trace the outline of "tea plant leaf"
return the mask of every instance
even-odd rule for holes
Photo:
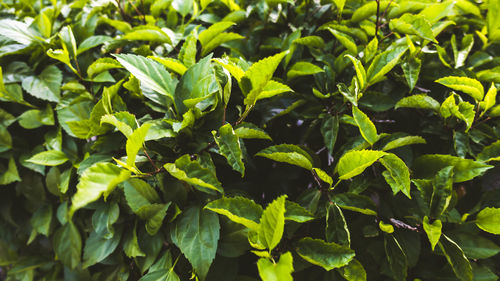
[[[493,166],[479,162],[450,155],[433,154],[429,154],[418,157],[415,161],[413,167],[415,167],[414,171],[418,178],[428,178],[432,177],[440,170],[448,166],[454,166],[453,170],[454,174],[453,178],[454,182],[462,182],[470,180],[482,174],[493,167]]]
[[[94,78],[99,74],[106,71],[111,69],[122,68],[122,65],[114,59],[110,58],[99,58],[90,65],[87,70],[87,74],[89,78]]]
[[[296,250],[299,255],[307,261],[311,263],[322,267],[327,271],[345,266],[352,260],[355,255],[354,251],[348,248],[335,243],[328,243],[320,239],[315,239],[308,237],[302,239],[298,242]]]
[[[237,126],[234,130],[235,134],[239,137],[237,138],[246,139],[263,139],[272,140],[270,136],[262,129],[251,123],[248,123],[244,122]]]
[[[403,146],[415,144],[425,144],[426,140],[423,138],[419,136],[408,136],[404,137],[398,138],[389,142],[384,146],[382,150],[386,151],[398,148]]]
[[[360,174],[368,167],[370,166],[380,158],[388,154],[382,151],[366,150],[362,150],[360,151],[350,151],[344,154],[340,159],[336,167],[336,171],[337,171],[339,175],[339,179],[343,180],[351,178]]]
[[[240,172],[241,176],[243,177],[245,173],[245,167],[243,161],[243,157],[241,149],[241,145],[238,137],[230,124],[225,125],[220,127],[219,132],[220,136],[218,138],[215,132],[213,132],[215,140],[220,150],[220,153],[226,158],[229,165],[236,171]]]
[[[291,67],[287,73],[287,79],[292,79],[301,76],[312,75],[317,73],[324,72],[324,70],[317,66],[311,63],[307,62],[297,62]]]
[[[414,95],[406,97],[402,99],[395,105],[395,109],[402,108],[402,107],[411,108],[430,109],[436,112],[438,112],[441,104],[431,97],[424,94],[416,94],[418,95]]]
[[[240,34],[229,32],[222,32],[224,33],[217,34],[214,38],[204,45],[201,46],[203,46],[201,54],[203,56],[207,54],[211,51],[215,49],[217,47],[227,42],[235,40],[243,39],[246,38],[240,35]]]
[[[221,184],[213,173],[208,169],[201,166],[199,162],[190,160],[189,155],[183,155],[174,162],[176,163],[168,163],[164,165],[164,168],[174,177],[178,179],[202,188],[206,188],[220,192],[224,192],[223,191]]]
[[[32,43],[37,41],[39,35],[35,33],[32,29],[30,29],[28,24],[21,22],[9,19],[2,19],[0,22],[0,34],[12,40],[24,45],[29,45]]]
[[[375,204],[369,197],[352,193],[342,193],[332,198],[332,201],[340,207],[340,208],[348,210],[353,211],[367,215],[372,215],[377,216],[376,208]]]
[[[406,280],[407,275],[408,263],[408,259],[399,242],[393,235],[384,236],[384,245],[385,251],[389,265],[391,271],[392,271],[393,275],[396,280]]]
[[[220,228],[218,216],[211,212],[202,208],[194,206],[184,211],[176,221],[170,233],[172,241],[182,252],[191,264],[200,280],[204,280],[208,272],[215,257],[220,233]]]
[[[123,40],[136,41],[134,40],[146,41],[158,43],[165,43],[172,44],[172,42],[168,35],[164,31],[157,27],[149,26],[139,26],[129,31],[120,38]]]
[[[308,153],[298,146],[294,145],[284,144],[269,147],[260,151],[255,155],[258,156],[265,157],[275,161],[282,162],[298,166],[308,170],[312,170],[312,158]]]
[[[500,161],[500,140],[495,142],[488,146],[484,147],[482,151],[477,155],[477,160],[486,162],[493,161]]]
[[[35,164],[47,166],[57,166],[62,164],[69,160],[65,154],[64,152],[53,150],[49,150],[37,154],[26,160],[27,161]]]
[[[148,131],[152,124],[146,123],[140,127],[132,132],[128,138],[126,144],[127,162],[126,162],[128,166],[135,167],[135,162],[137,155],[137,154],[142,147],[143,149],[143,144],[146,137],[146,135]]]
[[[352,54],[356,54],[357,52],[357,45],[353,38],[349,35],[343,32],[336,30],[332,28],[327,28],[338,41]]]
[[[482,109],[482,112],[480,116],[484,115],[489,109],[493,107],[496,103],[497,89],[493,83],[492,83],[489,89],[484,98],[485,99],[479,103],[481,104],[479,104]]]
[[[338,270],[338,271],[346,280],[351,281],[366,281],[367,279],[367,274],[363,266],[358,260],[354,259],[352,259],[347,265],[339,269]]]
[[[442,224],[440,220],[436,220],[432,223],[431,224],[429,218],[425,215],[423,222],[423,226],[424,230],[426,233],[430,243],[433,251],[435,247],[439,241],[441,236]]]
[[[322,122],[320,130],[323,137],[324,143],[330,154],[332,154],[334,150],[333,149],[336,142],[339,129],[339,125],[340,125],[338,116],[328,116],[322,120]]]
[[[217,213],[223,215],[227,217],[231,220],[235,222],[243,225],[253,230],[257,231],[259,228],[259,222],[262,215],[263,210],[261,206],[257,204],[252,200],[243,197],[237,196],[230,198],[228,197],[212,201],[204,207],[204,208]]]
[[[476,225],[483,230],[490,233],[496,234],[500,234],[500,208],[485,208],[479,212],[476,219]]]
[[[431,24],[424,16],[420,15],[415,15],[407,13],[402,16],[398,18],[392,19],[389,24],[390,28],[398,32],[410,35],[416,35],[423,39],[431,41],[437,43],[431,28]]]
[[[375,57],[369,67],[367,71],[367,77],[368,85],[372,85],[382,80],[387,73],[398,64],[402,55],[407,51],[407,47],[397,47],[393,49],[383,52]]]
[[[61,83],[63,78],[62,73],[56,66],[50,65],[45,68],[38,76],[31,76],[24,79],[22,83],[22,87],[30,94],[37,98],[50,101],[55,102],[59,101],[60,97],[60,89]]]
[[[390,153],[380,158],[380,163],[388,170],[382,173],[387,182],[391,187],[393,191],[393,194],[397,194],[401,190],[407,197],[411,199],[410,192],[410,184],[411,186],[410,178],[410,174],[409,170],[404,161],[399,158],[394,154]]]
[[[352,107],[352,112],[354,120],[359,128],[361,134],[366,141],[371,145],[378,141],[379,137],[380,138],[378,134],[375,126],[365,113],[364,113],[355,106]]]
[[[421,68],[421,60],[417,58],[413,58],[408,60],[401,64],[407,83],[411,92],[414,88],[418,80]]]
[[[53,237],[54,249],[55,252],[63,264],[73,269],[80,265],[82,248],[82,242],[80,233],[76,227],[73,222],[69,221],[55,232]]]
[[[447,76],[434,81],[454,90],[461,91],[471,96],[477,101],[482,101],[484,94],[484,89],[481,83],[474,79],[466,77],[451,76]]]
[[[286,208],[285,216],[285,220],[289,220],[294,221],[300,223],[306,222],[315,219],[314,215],[311,213],[306,209],[297,203],[290,201],[286,200],[288,201],[285,201],[285,210]]]
[[[286,252],[280,256],[279,262],[274,263],[269,260],[264,258],[260,258],[257,263],[259,274],[263,281],[275,281],[273,280],[291,281],[293,280],[292,273],[294,271],[293,264],[293,257],[290,252]]]
[[[280,242],[283,235],[285,222],[285,201],[287,196],[285,195],[279,197],[269,204],[263,212],[260,221],[260,225],[258,234],[260,242],[262,242],[264,247],[266,247],[270,251],[274,249],[278,244]]]
[[[104,194],[105,199],[114,189],[118,184],[126,180],[130,177],[130,172],[122,169],[111,163],[96,163],[84,171],[77,186],[77,192],[73,195],[70,216],[77,210],[98,199]]]
[[[356,76],[358,80],[359,84],[359,87],[363,90],[365,87],[367,83],[367,75],[363,65],[362,65],[361,61],[351,55],[345,55],[346,57],[350,59],[354,66],[356,72]]]
[[[445,235],[443,233],[442,238],[438,244],[440,248],[444,254],[448,262],[452,268],[457,278],[463,281],[472,281],[473,279],[472,267],[471,267],[470,263],[465,256],[461,248],[453,241]]]

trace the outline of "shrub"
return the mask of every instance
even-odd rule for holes
[[[0,24],[0,274],[6,274],[6,280],[257,280],[497,280],[499,272],[500,196],[500,109],[496,96],[500,78],[500,1],[401,1],[221,0],[61,1],[3,0]]]

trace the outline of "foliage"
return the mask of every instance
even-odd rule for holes
[[[496,96],[500,81],[500,1],[360,0],[142,0],[114,1],[0,0],[0,271],[9,281],[204,280],[279,280],[498,280],[500,269],[500,105]]]

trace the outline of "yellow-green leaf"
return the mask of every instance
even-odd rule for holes
[[[461,91],[471,96],[477,101],[482,101],[484,94],[484,89],[481,83],[475,79],[470,78],[466,77],[451,76],[447,76],[434,81],[454,90]]]

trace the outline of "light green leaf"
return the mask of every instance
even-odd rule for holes
[[[397,194],[401,190],[407,197],[411,199],[410,191],[410,187],[411,183],[409,170],[404,161],[399,158],[394,154],[390,153],[381,158],[380,163],[388,170],[382,173],[386,181],[391,187],[393,194]]]
[[[368,85],[372,85],[384,79],[384,75],[386,74],[399,63],[401,57],[406,51],[408,47],[397,47],[390,50],[385,51],[374,58],[367,71],[367,77]]]
[[[317,73],[324,72],[324,70],[317,66],[311,63],[303,61],[299,61],[292,66],[287,73],[287,79],[292,79],[301,76],[312,75]]]
[[[421,66],[421,60],[417,58],[411,58],[401,64],[401,66],[403,70],[404,75],[411,92],[414,88],[415,87],[419,77]]]
[[[271,251],[277,246],[281,239],[283,235],[285,222],[285,201],[287,196],[285,195],[279,197],[269,204],[263,212],[262,216],[260,220],[260,226],[258,234],[260,242],[267,248]]]
[[[306,209],[297,203],[290,201],[286,200],[288,201],[285,201],[285,220],[289,220],[301,223],[309,221],[315,219],[314,215]]]
[[[184,43],[181,48],[178,55],[178,59],[187,67],[190,67],[196,63],[197,46],[196,45],[197,41],[197,37],[196,33],[197,29],[194,29],[186,38]]]
[[[424,230],[426,233],[428,238],[431,245],[433,252],[435,247],[440,240],[442,228],[442,224],[440,220],[436,220],[432,223],[430,223],[429,218],[425,215],[423,222],[423,226]]]
[[[21,179],[19,176],[17,168],[15,161],[13,157],[10,157],[8,165],[7,170],[0,174],[0,185],[6,185],[12,183],[12,182],[21,181]]]
[[[430,202],[430,212],[432,217],[438,218],[445,212],[449,205],[451,198],[452,194],[453,180],[453,166],[448,166],[438,171],[432,182],[433,190]]]
[[[239,124],[234,131],[238,138],[245,139],[263,139],[272,140],[270,136],[262,129],[251,123],[244,122],[240,124]]]
[[[442,234],[442,238],[438,244],[441,250],[444,254],[448,262],[452,268],[457,278],[463,281],[473,281],[473,276],[471,264],[465,256],[462,250],[456,243],[446,236],[447,235]]]
[[[80,234],[78,230],[72,221],[68,221],[65,225],[60,228],[55,232],[52,240],[55,254],[62,263],[72,269],[74,269],[81,264],[81,260],[82,242]]]
[[[452,107],[452,114],[459,119],[464,121],[466,124],[466,128],[465,132],[469,132],[468,131],[471,127],[475,117],[475,109],[474,105],[473,105],[468,102],[462,101],[456,106]]]
[[[345,33],[332,28],[328,27],[328,31],[334,35],[337,40],[347,49],[349,53],[353,54],[357,54],[357,45],[353,38],[349,35]]]
[[[402,99],[395,105],[395,109],[402,108],[411,108],[430,109],[436,112],[438,112],[440,107],[440,103],[431,97],[424,94],[416,94],[418,95],[414,95],[406,97]]]
[[[221,21],[213,24],[199,34],[198,39],[203,47],[204,46],[205,46],[211,41],[224,31],[235,24],[234,22]]]
[[[162,95],[169,97],[173,101],[174,99],[175,83],[170,75],[161,64],[153,60],[140,56],[128,54],[115,54],[114,56],[120,63],[124,67],[131,73],[141,82],[141,86],[148,88]]]
[[[481,83],[475,79],[470,78],[466,77],[451,76],[447,76],[434,81],[454,90],[461,91],[471,96],[477,101],[482,101],[484,94],[484,89]]]
[[[500,208],[485,208],[479,212],[476,218],[476,225],[483,230],[490,233],[496,234],[500,234]]]
[[[126,123],[121,121],[116,117],[127,116],[131,117],[135,120],[134,116],[127,112],[117,112],[119,113],[111,114],[107,114],[101,117],[101,124],[106,123],[115,126],[119,131],[123,133],[125,137],[129,138],[132,134],[134,132],[131,127]]]
[[[144,181],[139,179],[130,179],[124,182],[124,192],[127,203],[134,213],[138,213],[142,207],[149,205],[153,203],[160,203],[160,198],[158,194],[154,188]]]
[[[353,259],[355,255],[354,251],[347,247],[334,243],[328,243],[320,239],[314,239],[307,237],[302,239],[298,242],[296,250],[299,255],[306,260],[311,263],[322,267],[326,270],[329,271],[335,268],[339,268],[345,266]]]
[[[173,0],[172,3],[172,7],[184,17],[185,17],[191,12],[193,8],[194,2],[193,0]]]
[[[271,79],[274,73],[281,61],[288,52],[282,52],[273,56],[265,58],[251,65],[249,69],[245,73],[243,77],[241,78],[240,87],[246,96],[244,101],[245,105],[250,106],[254,105],[259,95]]]
[[[310,155],[304,150],[298,146],[289,144],[280,144],[282,145],[277,145],[266,148],[257,153],[256,156],[265,157],[275,161],[287,163],[301,167],[308,170],[312,170],[312,159]]]
[[[122,65],[114,59],[106,57],[102,58],[100,58],[95,61],[88,67],[87,72],[88,77],[92,79],[99,74],[103,72],[111,69],[122,68]]]
[[[382,151],[366,150],[362,150],[360,151],[350,151],[344,154],[340,159],[337,165],[336,170],[339,174],[339,179],[343,180],[351,178],[360,174],[368,167],[370,166],[380,158],[388,154]]]
[[[23,79],[22,86],[27,92],[37,98],[54,102],[58,102],[60,98],[60,89],[63,76],[61,71],[54,65],[49,65],[37,76],[30,76]]]
[[[44,151],[37,154],[26,160],[28,162],[40,165],[49,166],[57,166],[62,164],[69,160],[65,154],[64,152],[53,150],[47,150],[49,151]]]
[[[26,111],[18,117],[19,125],[26,129],[33,129],[38,128],[45,125],[54,125],[55,123],[53,110],[50,104],[47,103],[46,109],[42,110],[34,109]]]
[[[70,56],[65,44],[61,44],[63,45],[63,49],[54,49],[56,50],[51,49],[47,50],[46,54],[50,57],[52,58],[60,61],[67,65],[74,73],[78,75],[79,73],[73,66],[71,63]]]
[[[8,150],[12,148],[12,137],[10,133],[8,132],[7,128],[0,123],[0,152],[3,152]]]
[[[225,32],[217,35],[205,45],[202,46],[202,50],[201,55],[204,56],[217,47],[227,42],[235,40],[243,39],[246,37],[244,37],[239,34],[231,32]]]
[[[147,58],[149,58],[154,60],[160,63],[166,67],[168,69],[175,72],[180,75],[182,75],[186,72],[187,68],[183,63],[178,60],[171,58],[158,57],[154,56],[151,56]]]
[[[389,233],[390,234],[394,232],[394,228],[391,224],[387,224],[385,223],[381,220],[379,222],[379,229],[386,233]]]
[[[127,231],[126,232],[124,240],[123,249],[124,252],[126,256],[130,258],[134,258],[140,256],[145,256],[146,254],[141,250],[138,242],[136,229],[136,225],[135,224],[133,230]]]
[[[263,99],[270,98],[277,95],[287,92],[293,92],[293,90],[288,86],[279,82],[271,80],[266,85],[262,90],[258,96],[257,95],[256,101]]]
[[[356,76],[358,80],[361,91],[363,91],[365,87],[367,84],[367,77],[366,72],[360,60],[351,55],[347,54],[348,55],[344,55],[349,58],[353,64],[356,72]]]
[[[112,40],[112,38],[108,36],[102,35],[94,35],[96,36],[91,36],[87,38],[82,42],[80,44],[78,47],[76,54],[78,55],[86,51],[105,43]]]
[[[287,253],[282,254],[278,262],[274,263],[269,260],[265,258],[260,258],[257,263],[259,274],[263,281],[293,281],[292,272],[294,271],[293,264],[293,255],[289,252],[285,252]]]
[[[320,179],[324,182],[328,183],[330,188],[331,186],[332,188],[333,180],[324,170],[323,170],[319,168],[313,168],[314,171],[318,177]]]
[[[216,136],[214,131],[214,138],[219,148],[220,153],[226,158],[229,165],[236,171],[240,172],[241,176],[243,177],[245,173],[245,167],[243,161],[243,156],[239,139],[232,127],[229,123],[219,128],[219,137]]]
[[[199,61],[199,62],[188,68],[188,69],[181,78],[175,90],[175,103],[178,113],[183,114],[188,111],[188,109],[196,107],[200,110],[204,110],[212,104],[205,102],[201,102],[210,98],[215,92],[219,91],[219,86],[216,79],[214,69],[211,63],[211,56],[207,56]]]
[[[489,0],[488,3],[487,11],[488,11],[486,19],[487,21],[488,37],[490,41],[500,41],[500,19],[498,16],[500,13],[500,4],[499,2],[494,0]]]
[[[147,41],[155,43],[163,43],[172,44],[171,40],[167,33],[164,32],[161,28],[154,26],[139,26],[123,35],[120,39],[124,40],[135,41]]]
[[[201,188],[202,192],[206,188],[217,191],[222,193],[223,191],[221,184],[218,180],[215,174],[210,170],[206,168],[202,167],[198,161],[192,161],[189,155],[186,154],[177,159],[174,163],[168,163],[164,165],[165,169],[174,177],[178,179]]]
[[[142,125],[142,126],[135,130],[133,132],[128,138],[126,143],[127,163],[128,166],[135,167],[135,162],[137,154],[142,147],[143,149],[143,144],[148,131],[151,125],[150,123],[146,123]]]
[[[21,22],[9,19],[2,19],[0,22],[0,33],[3,36],[8,38],[14,41],[24,45],[28,45],[39,40],[39,34],[35,33],[35,31],[29,28],[28,24]]]
[[[296,39],[293,43],[295,44],[304,45],[309,47],[318,48],[324,48],[325,44],[324,40],[321,37],[312,35],[314,36],[307,36]]]
[[[495,86],[493,82],[492,83],[488,91],[485,96],[483,101],[479,102],[481,103],[479,104],[482,110],[482,112],[480,116],[484,115],[486,112],[496,104],[497,89]]]
[[[155,235],[160,229],[168,209],[172,202],[169,202],[165,204],[151,204],[142,206],[141,208],[137,210],[137,215],[142,219],[147,221],[145,227],[149,235]]]
[[[431,24],[424,16],[407,13],[402,16],[398,18],[392,19],[389,23],[389,27],[393,30],[402,33],[410,35],[416,35],[423,39],[431,41],[435,43],[438,43],[435,38],[433,32],[431,28]]]
[[[415,174],[419,178],[432,178],[440,170],[448,166],[453,166],[454,178],[453,177],[454,182],[462,182],[470,180],[482,174],[494,166],[489,165],[469,159],[464,159],[456,156],[436,154],[429,154],[427,155],[423,155],[416,159],[413,165]]]
[[[425,139],[419,136],[408,136],[404,137],[398,138],[389,142],[384,146],[382,150],[386,151],[398,148],[404,146],[414,144],[424,144],[426,143]]]
[[[235,222],[243,225],[253,230],[257,231],[259,228],[259,222],[262,215],[263,210],[261,206],[252,200],[239,196],[234,197],[227,197],[212,201],[205,206],[204,208],[225,216],[231,220]]]
[[[200,207],[190,207],[182,213],[175,223],[170,232],[172,241],[182,252],[191,264],[200,280],[204,280],[215,257],[217,249],[220,228],[218,216],[211,212]]]
[[[371,145],[372,145],[376,142],[377,142],[380,137],[377,133],[376,127],[366,114],[361,111],[358,107],[354,106],[352,108],[352,112],[354,120],[359,128],[361,134],[366,141]]]
[[[359,22],[372,16],[376,14],[377,12],[377,4],[376,2],[372,2],[370,1],[360,7],[356,9],[352,15],[351,21],[355,23]],[[380,1],[379,11],[383,11],[388,8],[386,7],[389,5],[393,6],[398,4],[391,2],[393,1],[383,0],[385,1]]]
[[[367,275],[365,270],[363,266],[358,260],[354,259],[352,259],[347,265],[337,270],[339,271],[339,272],[346,280],[351,281],[366,281],[367,279]]]
[[[376,216],[377,215],[375,203],[367,196],[351,193],[344,193],[336,195],[332,198],[333,202],[337,204],[340,208],[361,213],[367,215],[372,215]]]
[[[486,162],[493,161],[500,161],[500,140],[498,140],[490,145],[483,148],[483,149],[477,156],[477,160],[480,161]]]
[[[77,186],[77,191],[72,200],[72,205],[70,211],[70,216],[77,210],[98,199],[104,194],[105,198],[113,191],[116,185],[126,180],[130,177],[130,172],[122,169],[111,163],[96,163],[84,171]]]

